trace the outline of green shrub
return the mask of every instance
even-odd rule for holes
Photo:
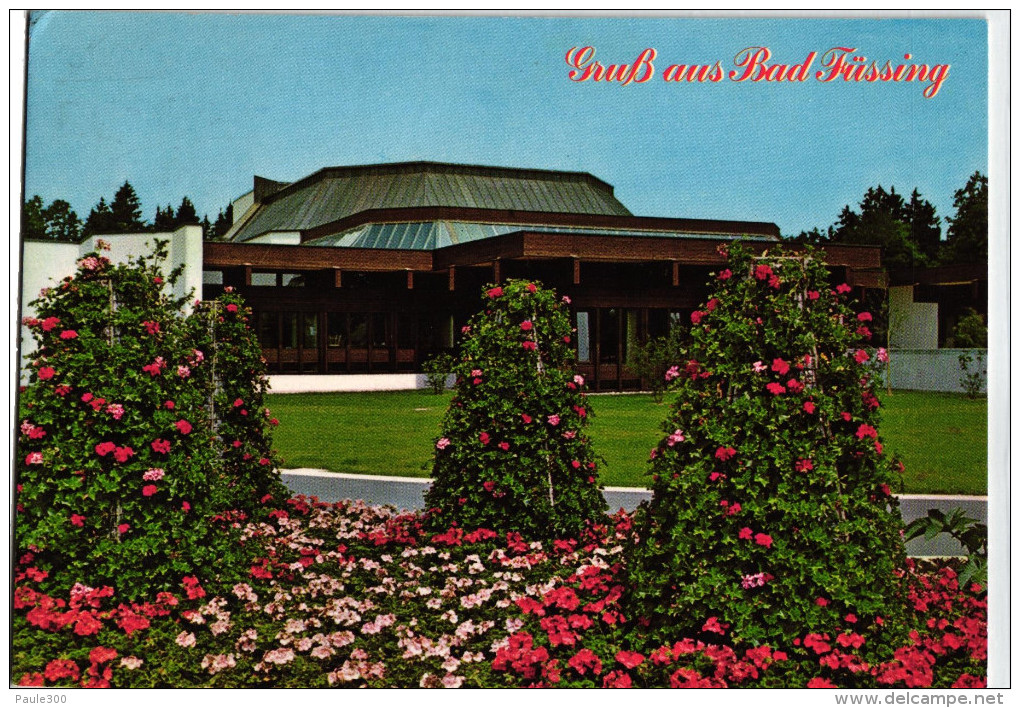
[[[437,395],[442,393],[446,388],[446,384],[449,373],[453,370],[454,360],[450,353],[440,352],[427,360],[422,364],[422,369],[426,376],[427,383],[432,393]]]
[[[688,345],[686,341],[686,333],[674,328],[668,335],[651,339],[636,348],[626,366],[644,381],[644,385],[648,386],[656,403],[660,403],[669,384],[668,373],[672,367],[684,359]]]
[[[905,560],[898,510],[892,491],[898,464],[885,458],[877,431],[878,406],[871,366],[886,353],[868,348],[870,313],[854,314],[843,301],[850,288],[843,284],[830,291],[827,271],[816,255],[786,256],[781,250],[755,259],[738,245],[729,252],[728,267],[715,276],[713,297],[693,317],[690,360],[675,370],[677,398],[663,427],[666,436],[652,452],[653,500],[643,508],[638,526],[642,541],[631,575],[635,609],[656,627],[700,633],[708,622],[738,643],[786,645],[810,632],[829,632],[852,616],[857,630],[871,637],[893,634],[902,606],[896,572]]]
[[[961,374],[960,383],[969,399],[977,399],[985,389],[986,373],[984,351],[978,350],[959,354],[958,359]],[[971,365],[976,365],[975,369],[971,371]]]
[[[597,463],[585,430],[591,413],[583,392],[584,380],[569,368],[573,353],[567,305],[556,300],[554,293],[527,281],[510,281],[501,287],[489,287],[483,296],[486,306],[465,329],[459,359],[452,370],[456,375],[455,393],[444,419],[442,436],[437,440],[432,475],[435,481],[426,496],[426,506],[438,509],[437,524],[527,533],[534,538],[578,534],[589,521],[601,520],[607,507],[597,483]]]
[[[236,507],[251,488],[270,491],[274,474],[271,460],[265,459],[258,474],[223,464],[229,445],[216,439],[217,421],[224,416],[224,406],[215,399],[227,393],[247,398],[260,375],[259,360],[249,349],[215,359],[215,342],[237,336],[229,322],[242,312],[236,303],[226,304],[221,322],[209,322],[202,310],[188,318],[182,316],[183,301],[166,295],[182,270],[164,274],[159,265],[166,255],[166,242],[160,242],[153,256],[116,266],[98,252],[90,253],[79,262],[77,271],[34,301],[38,317],[26,321],[38,342],[27,385],[21,392],[15,528],[17,549],[33,551],[55,587],[67,587],[76,582],[115,586],[124,597],[133,597],[199,569],[217,568],[235,546],[209,519],[217,514],[241,512]],[[230,431],[250,447],[261,430]],[[247,384],[236,377],[231,370],[245,370]],[[223,387],[212,368],[228,378]],[[243,502],[245,509],[254,510],[257,503]]]
[[[965,309],[965,313],[958,321],[953,331],[951,346],[959,348],[987,348],[987,327],[982,316],[973,309],[969,307]]]

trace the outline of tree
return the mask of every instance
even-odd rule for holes
[[[76,213],[70,208],[70,204],[63,200],[55,200],[43,211],[46,222],[46,237],[53,240],[71,242],[77,242],[81,239],[82,224]]]
[[[228,204],[225,210],[221,210],[218,214],[210,233],[209,239],[222,239],[231,228],[233,220],[233,215],[232,204]]]
[[[955,216],[948,218],[950,224],[946,241],[941,254],[941,261],[946,264],[987,263],[988,257],[988,200],[987,195],[988,179],[978,171],[970,176],[964,187],[954,193]]]
[[[606,504],[598,485],[596,458],[585,430],[590,414],[583,390],[584,380],[572,370],[571,328],[566,304],[533,282],[511,280],[501,286],[489,286],[483,296],[486,307],[465,328],[458,361],[452,369],[456,376],[455,393],[443,421],[442,435],[435,444],[432,485],[426,495],[426,506],[436,511],[432,523],[438,528],[487,529],[501,533],[518,531],[530,538],[546,539],[580,534],[590,523],[604,519]]]
[[[91,210],[83,228],[83,236],[90,236],[100,234],[108,234],[117,233],[112,212],[109,205],[106,203],[105,198],[101,197],[97,205]]]
[[[851,289],[844,284],[830,291],[828,271],[815,254],[793,255],[780,250],[754,258],[740,246],[730,249],[728,267],[716,275],[714,296],[693,316],[691,358],[678,368],[676,400],[662,429],[665,435],[652,452],[653,498],[640,512],[636,528],[641,540],[631,572],[635,616],[647,618],[652,630],[688,636],[724,631],[734,644],[789,646],[809,633],[858,632],[868,636],[868,647],[895,640],[904,606],[896,573],[905,560],[897,503],[892,494],[899,466],[885,456],[877,431],[879,406],[871,364],[885,356],[867,346],[869,313],[854,314],[842,300]]]
[[[112,233],[133,233],[147,231],[147,225],[141,217],[142,211],[140,202],[134,189],[130,183],[126,181],[118,190],[110,206],[113,229]]]
[[[935,208],[929,201],[922,199],[919,191],[915,188],[911,194],[910,202],[907,206],[907,214],[910,226],[910,240],[917,246],[924,258],[930,265],[937,262],[942,237],[941,220],[936,214]]]
[[[176,219],[173,208],[169,203],[164,211],[157,205],[155,218],[153,224],[154,230],[158,232],[166,232],[174,230],[176,225]]]
[[[832,241],[840,243],[883,246],[883,262],[887,269],[906,268],[925,265],[926,261],[919,247],[911,238],[910,212],[900,195],[892,187],[888,192],[880,185],[875,188],[869,188],[859,205],[860,213],[853,211],[849,206],[845,206],[833,228]]]
[[[178,227],[185,225],[196,225],[200,223],[195,206],[186,195],[184,196],[180,205],[177,210],[175,218],[175,225]]]
[[[203,239],[208,239],[210,234],[212,230],[212,224],[209,219],[207,214],[203,215],[203,219],[200,223],[202,230]]]
[[[46,222],[44,211],[43,200],[39,195],[35,195],[30,199],[22,203],[22,211],[21,235],[23,239],[28,239],[41,240],[46,238]]]

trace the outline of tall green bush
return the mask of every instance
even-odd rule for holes
[[[183,301],[167,294],[182,271],[162,272],[167,243],[159,241],[154,255],[116,266],[98,251],[80,259],[76,273],[43,293],[33,304],[39,316],[26,321],[37,341],[26,387],[21,391],[15,529],[18,550],[31,550],[55,587],[67,587],[76,582],[112,586],[129,598],[192,572],[208,577],[236,547],[211,520],[259,508],[250,491],[279,490],[261,423],[231,430],[216,399],[226,394],[260,400],[260,363],[231,322],[241,310],[235,301],[226,303],[221,322],[209,322],[202,309],[187,319],[182,314]],[[217,431],[241,442],[240,448],[264,461],[258,471],[228,463],[233,440],[221,440]],[[218,388],[214,367],[216,344],[228,338],[236,349],[219,357],[220,373],[243,370],[244,376],[228,373],[226,384]]]
[[[905,559],[897,503],[891,495],[899,464],[886,457],[877,431],[879,406],[872,367],[886,352],[869,347],[871,314],[852,312],[845,301],[850,288],[842,283],[830,289],[828,272],[816,254],[788,255],[779,249],[756,258],[737,245],[729,251],[728,267],[715,275],[713,296],[693,316],[691,357],[670,371],[678,395],[663,429],[666,435],[652,452],[653,496],[638,525],[642,541],[631,574],[635,611],[656,627],[682,632],[727,634],[735,643],[788,645],[811,632],[839,632],[845,626],[870,638],[889,632],[902,608],[897,570]]]
[[[484,527],[500,532],[517,531],[539,539],[580,533],[587,523],[603,519],[606,505],[597,482],[597,461],[585,431],[591,412],[584,394],[584,381],[571,367],[573,356],[572,332],[566,303],[536,283],[510,280],[502,286],[489,286],[483,295],[485,307],[465,328],[459,358],[452,369],[456,376],[455,393],[444,419],[442,436],[437,440],[433,466],[434,483],[426,495],[426,506],[436,510],[436,523],[441,526]]]

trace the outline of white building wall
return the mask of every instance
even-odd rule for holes
[[[938,303],[918,303],[913,300],[913,286],[894,286],[889,288],[890,348],[918,350],[938,350]]]
[[[961,383],[963,372],[960,367],[959,358],[961,354],[968,354],[973,360],[968,366],[968,372],[983,372],[984,385],[982,391],[987,392],[987,380],[988,352],[983,349],[891,349],[889,367],[892,388],[910,390],[963,393],[965,390]],[[979,355],[983,361],[978,360]]]
[[[168,258],[163,267],[168,271],[182,264],[186,267],[173,290],[174,297],[187,297],[190,302],[201,296],[203,247],[201,226],[182,226],[173,232],[133,234],[98,235],[87,238],[80,244],[40,241],[23,241],[22,249],[21,291],[22,295],[21,312],[23,318],[36,316],[36,312],[30,303],[36,299],[43,288],[57,285],[63,278],[76,272],[78,260],[88,253],[97,250],[96,242],[99,238],[110,244],[110,250],[103,254],[115,263],[125,263],[138,257],[150,254],[154,249],[156,239],[169,241]],[[29,329],[21,326],[22,362],[27,361],[36,345]]]

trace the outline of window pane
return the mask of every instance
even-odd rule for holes
[[[287,287],[301,287],[305,285],[305,278],[303,274],[289,273],[281,273],[282,286]]]
[[[258,317],[258,336],[260,344],[263,348],[275,348],[279,345],[277,312],[259,312]]]
[[[389,332],[389,316],[385,313],[374,313],[371,315],[372,321],[372,346],[383,348],[389,346],[390,339]]]
[[[346,313],[341,313],[331,312],[327,314],[327,326],[328,348],[345,347],[347,335],[347,330]]]
[[[203,280],[202,278],[203,285],[223,285],[223,271],[219,270],[203,270]]]
[[[578,353],[578,362],[586,363],[591,361],[590,343],[589,312],[585,311],[580,311],[576,313],[576,333]]]
[[[360,313],[350,314],[350,346],[358,348],[367,348],[368,344],[368,318],[366,314]]]
[[[291,312],[287,313],[281,313],[282,327],[282,346],[285,348],[297,348],[298,338],[298,313]]]
[[[317,337],[318,321],[318,316],[314,313],[304,313],[303,318],[302,345],[304,349],[317,349],[318,345]]]
[[[618,360],[618,343],[620,320],[620,311],[614,308],[601,310],[599,341],[600,347],[600,363],[615,364]]]
[[[276,273],[253,272],[251,276],[251,286],[273,287],[276,286],[277,279],[276,278]]]

